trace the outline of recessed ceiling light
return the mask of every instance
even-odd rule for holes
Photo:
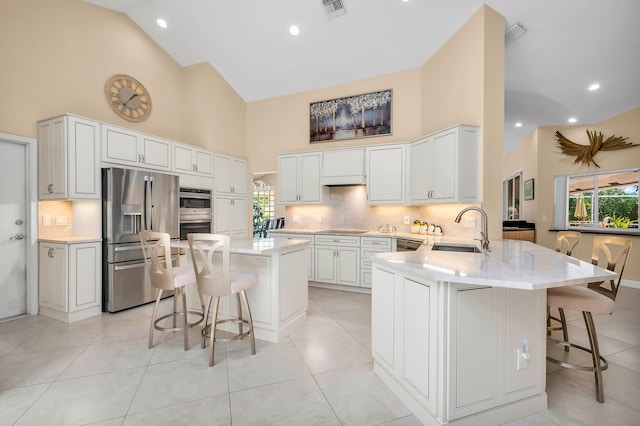
[[[521,122],[516,122],[515,125],[515,127],[522,127],[523,125],[523,123]]]
[[[156,20],[156,24],[161,28],[166,29],[168,26],[167,21],[162,18],[157,18]]]
[[[411,0],[400,0],[403,2],[408,2]]]
[[[568,122],[571,123],[575,123],[579,120],[576,119],[578,118],[572,117],[568,119]]]
[[[592,83],[588,88],[589,91],[595,91],[599,89],[600,87],[601,86],[597,83]]]
[[[298,26],[294,25],[292,25],[289,29],[290,34],[294,36],[298,36],[300,34],[300,30]]]

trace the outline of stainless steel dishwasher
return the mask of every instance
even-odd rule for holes
[[[417,251],[422,244],[422,240],[416,240],[405,238],[396,238],[397,248],[397,252],[406,251]]]

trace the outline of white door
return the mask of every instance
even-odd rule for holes
[[[0,320],[27,313],[27,287],[26,224],[28,219],[26,205],[27,183],[26,179],[27,163],[27,145],[4,142],[0,142],[0,192],[2,196],[0,200],[0,288],[2,292],[0,299]]]

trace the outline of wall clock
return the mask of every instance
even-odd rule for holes
[[[139,81],[132,77],[120,74],[112,76],[105,84],[105,95],[107,101],[115,113],[122,118],[131,122],[141,122],[147,119],[151,111],[151,101],[149,93]]]

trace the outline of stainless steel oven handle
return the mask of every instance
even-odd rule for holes
[[[186,193],[182,193],[183,192],[179,193],[179,198],[190,199],[188,198],[195,199],[212,199],[211,194],[206,194]]]
[[[137,264],[132,264],[120,266],[115,266],[114,269],[116,271],[124,270],[133,269],[144,267],[145,267],[145,263],[135,263]]]
[[[205,219],[182,219],[181,218],[180,223],[184,224],[185,223],[207,223],[211,222],[211,218],[207,218]]]
[[[142,248],[142,246],[141,245],[138,245],[134,246],[116,247],[114,249],[115,252],[119,252],[135,250],[141,250]]]

